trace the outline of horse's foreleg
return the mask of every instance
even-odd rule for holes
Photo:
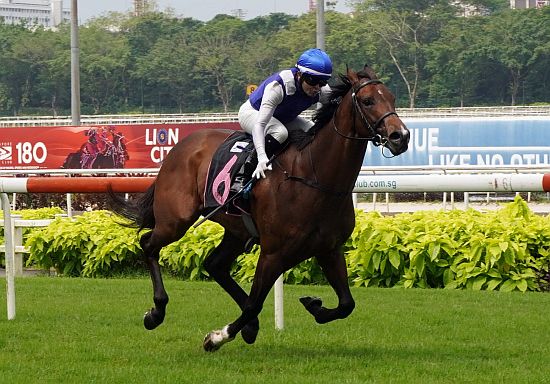
[[[248,296],[245,291],[241,288],[231,276],[230,273],[231,266],[234,261],[244,250],[244,242],[226,231],[222,241],[209,257],[204,261],[204,267],[209,274],[233,299],[239,306],[243,311]],[[253,319],[242,329],[241,334],[246,343],[251,344],[255,342],[259,329],[259,322],[257,317]]]
[[[154,329],[164,321],[166,307],[169,300],[167,293],[164,286],[158,261],[161,247],[154,245],[153,232],[148,232],[142,236],[140,243],[144,253],[144,257],[149,270],[153,286],[153,299],[156,306],[144,314],[144,325],[146,329],[150,330]]]
[[[237,320],[220,330],[210,332],[204,339],[203,346],[206,351],[215,351],[227,342],[232,341],[240,331],[255,318],[258,316],[262,309],[265,300],[271,288],[280,274],[284,272],[280,264],[276,260],[278,259],[272,255],[268,256],[261,254],[256,269],[254,279],[249,296],[246,301],[241,314]]]
[[[346,264],[343,254],[340,250],[336,250],[321,256],[317,257],[318,262],[322,269],[329,283],[332,287],[337,295],[339,302],[336,308],[330,309],[322,306],[322,299],[314,297],[304,297],[300,298],[301,302],[305,307],[314,317],[317,323],[323,324],[338,319],[343,319],[350,315],[354,308],[355,304],[350,291],[348,283],[348,278]]]

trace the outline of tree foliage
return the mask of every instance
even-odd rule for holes
[[[550,41],[550,7],[540,9],[508,10],[506,0],[471,0],[461,2],[478,10],[479,16],[463,17],[464,9],[449,0],[425,0],[412,2],[404,0],[363,0],[353,2],[354,10],[350,16],[330,10],[326,11],[326,49],[333,59],[336,73],[343,73],[347,67],[360,68],[366,63],[373,67],[396,95],[399,107],[503,105],[550,102]],[[82,113],[89,114],[140,112],[145,113],[176,113],[236,110],[246,97],[245,91],[247,84],[258,84],[269,74],[293,65],[302,51],[315,45],[316,17],[312,12],[298,17],[277,13],[245,21],[228,15],[218,15],[208,22],[152,11],[137,18],[129,14],[114,13],[95,19],[80,27],[80,61]],[[0,115],[40,114],[45,115],[70,114],[70,27],[64,24],[56,31],[6,24],[0,20]]]

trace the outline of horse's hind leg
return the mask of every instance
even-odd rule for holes
[[[305,307],[314,317],[317,323],[323,324],[338,319],[342,319],[350,315],[356,305],[353,299],[349,288],[346,264],[343,254],[340,250],[335,250],[326,254],[317,257],[318,262],[322,269],[329,283],[332,287],[337,295],[339,302],[336,308],[330,309],[323,307],[321,299],[313,297],[303,297],[299,299]]]
[[[153,287],[153,298],[155,305],[151,310],[145,313],[144,318],[144,325],[146,329],[150,330],[154,329],[164,321],[166,307],[168,303],[169,299],[163,283],[159,262],[159,255],[161,248],[181,238],[189,227],[196,219],[196,216],[191,219],[179,222],[179,225],[162,227],[162,230],[158,225],[150,232],[144,234],[140,240],[140,244],[143,250],[144,257],[150,273]]]
[[[241,288],[231,276],[230,273],[231,266],[234,261],[244,250],[245,242],[239,238],[236,237],[226,230],[222,241],[209,257],[204,261],[204,267],[209,274],[233,299],[243,311],[248,296],[245,291]],[[242,329],[241,334],[245,342],[251,344],[255,342],[259,329],[259,322],[257,317],[252,320]]]
[[[154,329],[163,322],[165,315],[165,310],[169,300],[166,290],[165,290],[160,269],[159,263],[158,263],[161,246],[155,246],[154,230],[143,235],[140,240],[140,244],[143,250],[145,261],[148,267],[153,287],[153,298],[155,306],[144,315],[144,325],[146,329],[150,330]]]

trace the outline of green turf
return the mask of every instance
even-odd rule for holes
[[[328,305],[335,305],[334,293],[327,287],[285,286],[285,331],[274,330],[272,295],[268,298],[260,318],[262,328],[255,346],[246,345],[239,337],[213,354],[202,351],[202,338],[209,331],[223,326],[238,316],[237,307],[216,284],[183,282],[170,279],[166,281],[170,301],[166,322],[155,331],[146,331],[142,325],[142,314],[153,303],[150,282],[146,279],[120,279],[106,280],[34,277],[16,279],[17,317],[12,321],[6,321],[5,283],[0,288],[0,383],[255,383],[550,383],[550,295],[538,293],[511,293],[438,290],[354,289],[357,306],[350,318],[319,326],[297,301],[300,296],[313,294],[323,297]]]

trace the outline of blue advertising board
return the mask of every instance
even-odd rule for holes
[[[453,165],[460,166],[515,165],[529,165],[550,164],[550,116],[536,117],[460,118],[404,118],[403,120],[411,132],[411,137],[408,151],[400,156],[389,158],[384,157],[380,148],[369,144],[363,166],[444,166]],[[384,155],[391,156],[389,150],[384,150]]]

